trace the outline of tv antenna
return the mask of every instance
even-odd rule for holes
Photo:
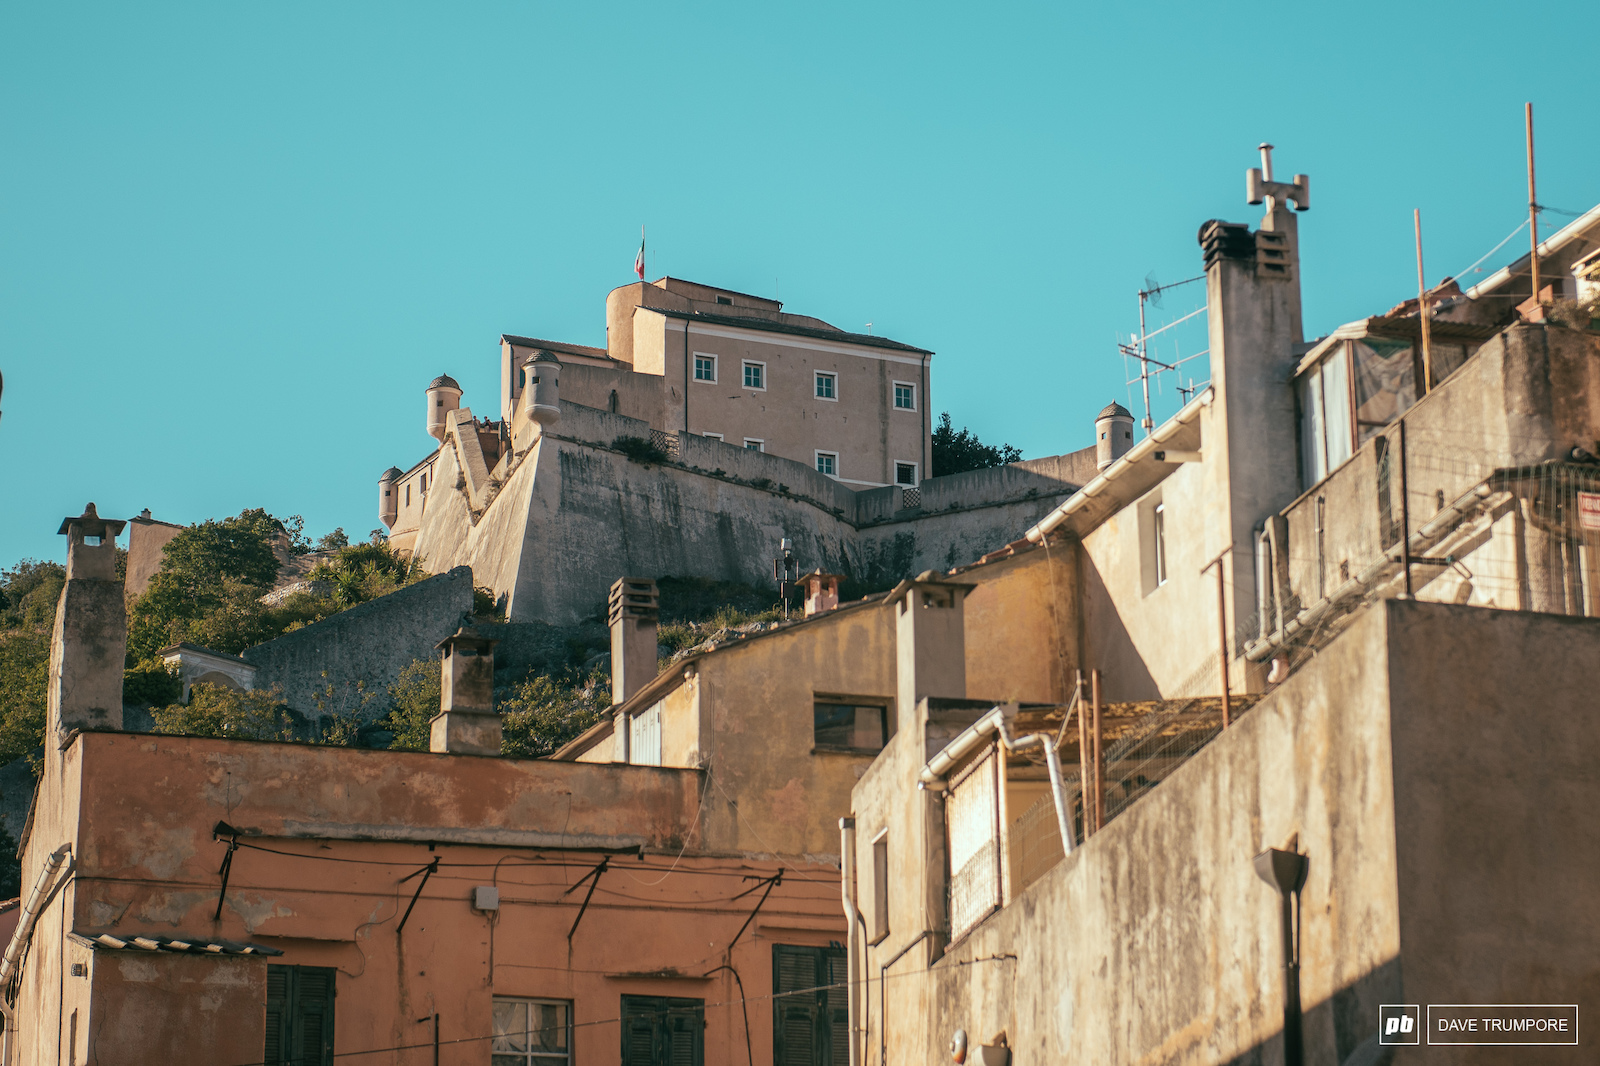
[[[780,542],[780,555],[774,559],[774,577],[778,585],[778,591],[783,605],[785,621],[789,620],[789,598],[792,587],[799,579],[798,561],[794,554],[792,540],[788,538],[782,538]]]
[[[1138,360],[1140,364],[1139,380],[1141,384],[1144,407],[1144,417],[1141,424],[1147,438],[1153,433],[1153,423],[1150,396],[1151,366],[1155,366],[1155,374],[1165,371],[1177,372],[1180,365],[1207,353],[1203,352],[1169,363],[1153,358],[1148,351],[1148,340],[1206,311],[1204,306],[1173,321],[1152,332],[1147,332],[1147,306],[1159,308],[1165,291],[1206,279],[1204,274],[1168,284],[1160,284],[1153,274],[1147,274],[1139,294],[1139,334],[1132,344],[1118,343],[1119,351],[1126,357]],[[1190,389],[1181,391],[1193,392],[1192,381]]]

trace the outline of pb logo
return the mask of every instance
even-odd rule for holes
[[[1420,1045],[1421,1030],[1419,1005],[1412,1005],[1380,1004],[1380,1044],[1389,1045]]]

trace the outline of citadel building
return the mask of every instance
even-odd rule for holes
[[[395,548],[416,553],[437,573],[465,564],[501,597],[510,620],[569,623],[594,614],[613,575],[694,576],[765,584],[771,550],[788,537],[802,560],[885,588],[905,572],[955,563],[1013,538],[1093,474],[1095,449],[952,477],[931,478],[930,351],[879,336],[846,332],[818,318],[785,312],[778,301],[666,277],[616,288],[608,295],[606,349],[506,334],[500,339],[499,419],[475,416],[455,378],[441,374],[426,388],[426,424],[436,448],[408,469],[390,468],[379,481],[380,516]],[[561,557],[560,569],[540,564]]]

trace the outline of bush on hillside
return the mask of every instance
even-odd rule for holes
[[[282,701],[282,691],[276,686],[266,690],[241,691],[201,681],[191,686],[189,702],[152,709],[156,733],[249,740],[287,741],[295,739],[297,728],[296,716]]]

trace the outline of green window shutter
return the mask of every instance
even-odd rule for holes
[[[773,946],[774,1029],[774,1066],[837,1066],[848,1062],[849,1041],[846,957],[842,949],[777,945]]]
[[[334,1066],[334,1000],[336,993],[336,970],[325,967],[268,965],[267,1025],[263,1059],[270,1066]]]
[[[622,1029],[622,1066],[704,1066],[704,999],[626,995],[621,997]]]

